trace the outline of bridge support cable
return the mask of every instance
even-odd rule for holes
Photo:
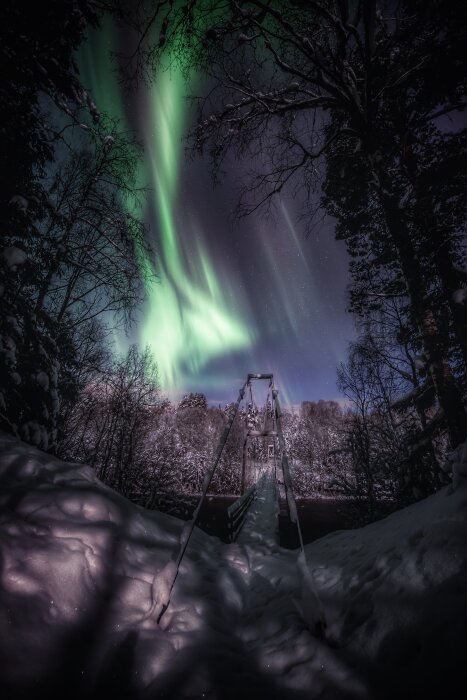
[[[240,488],[241,494],[245,494],[246,482],[246,464],[247,460],[248,446],[249,432],[247,432],[244,441],[242,451],[242,459],[241,482],[241,486]]]
[[[281,461],[284,480],[284,484],[290,519],[296,525],[299,538],[300,546],[302,553],[304,553],[304,547],[302,533],[298,515],[291,477],[286,444],[283,434],[281,420],[281,410],[278,395],[279,391],[273,388],[272,393],[275,410],[275,420],[277,433],[282,456],[282,461]]]
[[[302,533],[294,495],[285,440],[282,432],[281,415],[281,410],[277,390],[273,388],[272,392],[275,409],[275,415],[278,437],[282,455],[282,466],[286,496],[290,518],[296,525],[299,538],[301,552],[298,560],[299,568],[303,577],[307,584],[314,606],[315,632],[316,636],[322,636],[326,621],[323,606],[319,597],[312,573],[307,564]]]
[[[158,625],[170,603],[170,599],[183,557],[187,548],[205,498],[228,438],[238,410],[248,388],[250,392],[250,405],[253,411],[255,404],[251,384],[252,379],[269,379],[269,389],[272,400],[271,410],[269,415],[268,400],[266,400],[264,425],[261,430],[254,430],[254,425],[247,425],[242,468],[242,481],[244,485],[247,456],[249,437],[270,437],[274,440],[273,459],[273,469],[263,475],[258,484],[234,504],[232,529],[246,541],[261,539],[273,541],[272,526],[267,528],[267,532],[259,532],[255,535],[253,531],[260,530],[259,524],[262,520],[264,525],[271,525],[273,514],[277,528],[277,496],[276,475],[277,469],[275,443],[278,439],[281,455],[286,497],[290,518],[296,525],[299,537],[301,552],[299,559],[299,564],[308,583],[308,587],[314,595],[318,620],[324,620],[324,616],[311,573],[306,564],[304,545],[293,489],[286,445],[282,430],[280,405],[272,374],[249,374],[246,381],[239,392],[238,398],[231,411],[219,442],[214,460],[210,469],[205,476],[203,484],[203,491],[191,520],[186,523],[182,531],[178,550],[164,568],[155,576],[153,587],[155,594],[152,606],[146,617],[155,614]],[[255,513],[250,513],[248,506],[256,502]],[[244,518],[248,518],[248,527],[242,527]],[[255,491],[257,498],[252,495]]]
[[[157,616],[157,623],[159,624],[163,615],[169,606],[171,594],[179,571],[180,565],[186,550],[206,495],[225,446],[240,405],[245,393],[247,382],[245,382],[240,391],[236,402],[233,407],[220,439],[218,445],[215,457],[211,467],[205,476],[203,484],[203,491],[191,520],[186,523],[182,531],[180,539],[180,546],[177,554],[160,573],[156,578],[155,584],[160,583],[161,592],[157,596],[156,604]]]
[[[255,420],[259,412],[256,403],[255,396],[253,392],[253,385],[251,382],[252,379],[264,379],[265,375],[250,373],[247,378],[246,383],[247,390],[250,396],[250,399],[246,407],[246,428],[245,439],[243,443],[242,458],[242,475],[240,487],[240,492],[245,494],[246,484],[246,466],[248,459],[248,448],[250,439],[254,434],[259,436],[260,432],[254,430],[256,420]]]
[[[277,419],[275,403],[274,391],[275,391],[274,385],[273,378],[271,378],[269,386],[271,397],[271,412],[272,422],[273,444],[273,457],[274,477],[277,490],[277,465],[276,442],[276,438],[278,438],[278,434]]]

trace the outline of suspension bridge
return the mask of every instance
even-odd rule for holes
[[[246,407],[242,414],[244,435],[241,470],[241,495],[228,509],[229,541],[252,546],[259,543],[263,546],[273,547],[279,544],[278,515],[285,516],[295,528],[299,545],[304,556],[303,539],[291,480],[289,460],[282,427],[282,416],[278,390],[275,386],[273,373],[250,373],[240,390],[236,401],[231,407],[210,468],[204,478],[202,494],[191,518],[182,530],[178,547],[167,566],[159,575],[158,597],[155,602],[157,619],[159,623],[170,603],[170,599],[184,555],[188,546],[212,480],[225,448],[235,420],[243,403]],[[255,382],[267,382],[266,398],[261,410],[257,405],[254,388]]]

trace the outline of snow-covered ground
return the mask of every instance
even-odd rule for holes
[[[3,698],[53,696],[68,698],[200,698],[316,699],[425,697],[452,698],[456,680],[464,681],[467,640],[467,487],[457,466],[456,491],[448,487],[428,499],[361,530],[334,533],[306,547],[306,565],[296,552],[281,549],[270,536],[249,538],[229,546],[196,529],[175,584],[170,605],[158,627],[154,605],[162,579],[156,577],[176,552],[183,521],[136,507],[100,483],[88,467],[64,463],[6,435],[0,435],[1,562],[0,619],[0,682]]]

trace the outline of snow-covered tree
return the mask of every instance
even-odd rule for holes
[[[178,408],[179,410],[183,410],[187,408],[198,408],[202,410],[207,410],[208,405],[207,400],[205,395],[201,393],[192,392],[183,396],[179,403]]]

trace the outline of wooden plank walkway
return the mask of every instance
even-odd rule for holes
[[[279,542],[278,517],[278,505],[274,469],[270,469],[261,479],[257,485],[257,493],[256,498],[249,508],[244,524],[237,539],[238,544],[263,544],[267,546],[276,546]]]

